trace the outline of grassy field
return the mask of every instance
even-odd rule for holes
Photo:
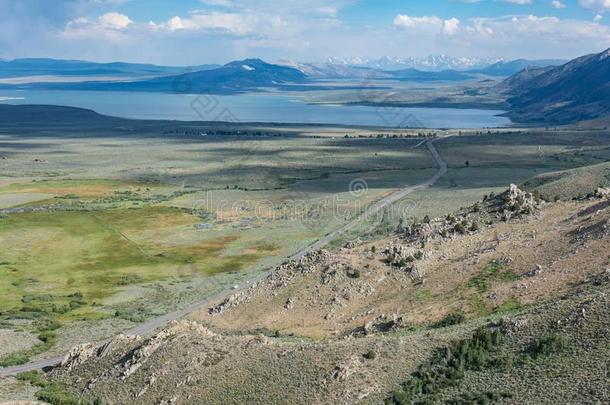
[[[0,287],[3,328],[29,331],[41,341],[38,345],[0,360],[5,364],[19,363],[54,347],[59,352],[78,342],[69,325],[85,323],[125,328],[124,320],[135,323],[185,305],[239,281],[247,272],[271,266],[349,220],[374,201],[398,187],[421,182],[435,173],[434,163],[424,147],[415,148],[422,140],[383,138],[284,137],[260,140],[248,137],[162,138],[119,138],[100,131],[99,137],[57,139],[48,137],[7,135],[0,137],[1,172],[0,183]],[[350,185],[355,179],[366,187],[362,193],[350,193]],[[103,326],[100,333],[113,333]]]

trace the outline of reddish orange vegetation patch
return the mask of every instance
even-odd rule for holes
[[[209,240],[203,241],[193,245],[173,247],[171,251],[184,255],[199,257],[218,257],[227,248],[229,244],[239,239],[239,236],[227,236]]]
[[[0,188],[0,193],[9,192],[52,194],[59,196],[73,195],[86,198],[109,196],[118,191],[141,191],[155,187],[154,185],[116,180],[51,180],[26,183],[14,183]]]

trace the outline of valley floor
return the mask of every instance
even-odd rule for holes
[[[0,380],[0,399],[40,398],[60,404],[49,395],[147,403],[166,400],[167,391],[176,394],[179,402],[192,402],[202,395],[220,403],[247,397],[280,402],[307,397],[312,402],[378,402],[390,398],[418,365],[426,363],[435,350],[469,337],[477,327],[537,316],[529,340],[545,337],[556,317],[555,305],[568,312],[606,288],[608,204],[602,199],[586,200],[599,187],[608,187],[610,176],[610,135],[607,131],[518,129],[453,131],[431,131],[269,126],[222,128],[217,124],[185,124],[86,119],[26,126],[17,119],[0,127],[0,357],[1,367],[52,364],[76,345],[104,340],[124,331],[145,336],[169,320],[193,314],[149,339],[119,337],[100,353],[90,345],[77,350],[66,365],[44,377],[32,372]],[[492,206],[512,182],[549,201],[527,215],[505,218]],[[447,400],[480,388],[476,373],[462,377],[463,391],[442,390],[435,394]],[[427,219],[442,237],[412,241],[414,226]],[[521,362],[527,338],[519,333],[505,341]],[[588,393],[574,399],[604,399],[594,375]],[[583,327],[604,337],[603,298],[597,322]],[[569,329],[565,337],[570,343],[590,335]],[[329,245],[324,252],[306,248],[320,239]],[[127,348],[141,348],[142,358],[127,356]],[[211,385],[204,382],[219,374],[227,377]],[[296,261],[272,271],[296,253]],[[603,360],[608,353],[601,348],[593,354]],[[574,356],[574,369],[584,371]],[[586,341],[597,349],[598,338]],[[190,366],[192,373],[177,373]]]

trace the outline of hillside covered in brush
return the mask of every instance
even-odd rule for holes
[[[485,200],[447,216],[406,224],[382,239],[351,242],[339,250],[314,252],[297,261],[286,262],[250,288],[238,292],[183,321],[176,322],[150,338],[121,335],[101,345],[87,344],[73,348],[61,365],[43,377],[33,372],[17,377],[41,388],[37,397],[49,401],[96,401],[100,403],[195,403],[203,397],[207,403],[398,403],[607,403],[610,397],[607,387],[609,301],[608,244],[610,240],[610,190],[601,189],[585,200],[549,203],[512,185],[504,194],[486,196]]]
[[[517,122],[538,123],[538,124],[555,123],[563,124],[610,117],[610,49],[598,54],[587,55],[573,60],[560,66],[537,68],[528,68],[505,80],[502,84],[508,95],[508,101],[511,111],[510,118]]]

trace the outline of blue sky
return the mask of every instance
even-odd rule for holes
[[[287,59],[302,61],[320,61],[330,57],[422,57],[432,54],[447,54],[454,57],[569,58],[610,47],[610,0],[335,0],[52,0],[0,0],[0,57],[7,59],[21,57],[50,57],[106,61],[119,60],[181,65],[220,63],[247,57],[259,57],[272,61]]]

